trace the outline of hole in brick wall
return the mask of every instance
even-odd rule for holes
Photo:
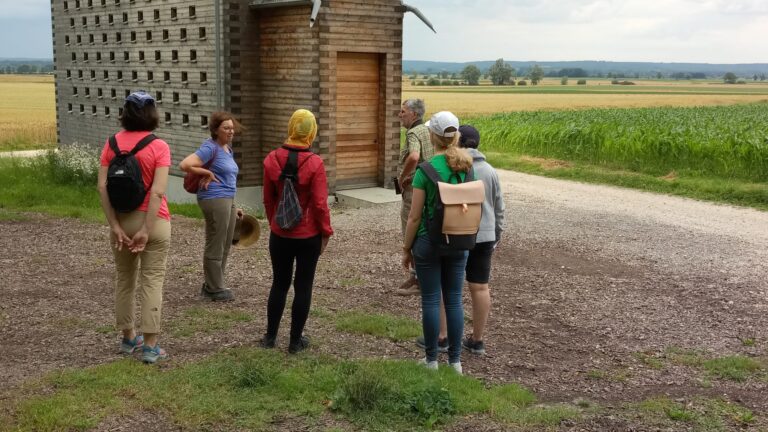
[[[199,30],[199,38],[201,39],[205,39],[206,37],[206,28],[204,27],[200,27]]]
[[[177,8],[173,7],[170,11],[170,16],[172,20],[176,20],[177,18]]]
[[[126,13],[122,13],[122,22],[125,24],[129,23],[128,22],[128,14]]]
[[[200,118],[200,124],[202,128],[203,128],[207,127],[208,123],[208,117],[204,115],[201,115]]]
[[[172,119],[171,114],[172,113],[166,112],[165,115],[165,123],[167,124],[171,124]]]
[[[159,22],[160,20],[160,10],[158,9],[154,9],[153,13],[153,17],[154,21]]]
[[[189,16],[190,18],[194,18],[196,15],[196,10],[195,6],[189,6]]]
[[[166,83],[170,83],[171,78],[170,77],[170,73],[169,71],[165,71],[164,74],[164,82]]]
[[[180,40],[182,41],[186,41],[187,37],[187,29],[185,28],[181,28],[180,31]]]
[[[67,106],[68,108],[68,112],[71,113],[72,113],[73,109],[73,106],[70,102]]]
[[[97,88],[97,96],[99,99],[103,98],[103,92],[102,88]]]
[[[194,63],[195,62],[197,61],[197,51],[195,50],[190,50],[190,61]]]
[[[147,81],[149,82],[153,82],[153,73],[152,71],[148,71],[147,74]]]
[[[151,42],[152,40],[152,31],[148,30],[147,32],[146,30],[146,40],[147,42]]]
[[[169,39],[169,31],[166,29],[164,29],[162,35],[163,33],[163,41],[167,42]]]
[[[200,83],[203,84],[207,84],[207,73],[205,72],[200,72]]]
[[[143,11],[137,11],[137,20],[139,23],[143,23],[144,18],[143,15]]]
[[[117,95],[116,97],[117,92],[116,94],[116,89],[111,89],[110,92],[110,96],[112,99],[116,99]]]
[[[104,107],[104,113],[105,117],[109,117],[110,115],[110,108],[108,107]]]
[[[158,103],[162,103],[163,98],[163,94],[162,91],[157,91],[155,95],[156,97],[156,102]]]
[[[187,114],[183,114],[182,117],[182,122],[183,126],[189,126],[189,117]]]

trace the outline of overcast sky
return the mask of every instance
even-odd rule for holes
[[[404,36],[404,58],[409,60],[464,61],[491,60],[502,57],[507,60],[536,61],[580,60],[727,63],[768,63],[768,0],[461,0],[405,0],[409,4],[418,8],[434,25],[438,33],[434,34],[413,14],[406,14]],[[0,0],[0,57],[20,57],[51,58],[50,0]]]

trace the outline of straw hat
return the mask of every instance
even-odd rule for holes
[[[246,248],[256,243],[260,235],[260,226],[258,220],[254,217],[245,213],[241,219],[236,219],[236,224],[232,244],[240,248]]]

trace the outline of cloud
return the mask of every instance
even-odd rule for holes
[[[439,35],[431,35],[421,29],[419,21],[405,17],[404,58],[443,61],[468,61],[501,57],[517,60],[587,60],[694,62],[768,62],[765,50],[758,42],[764,38],[768,13],[768,0],[519,0],[515,1],[483,0],[472,1],[412,0],[411,4],[419,8],[436,26]],[[435,45],[442,45],[442,50],[429,49]]]
[[[51,5],[50,0],[0,0],[0,19],[17,19],[34,18],[47,17],[50,21]]]

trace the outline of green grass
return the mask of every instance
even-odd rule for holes
[[[95,427],[106,417],[123,415],[141,410],[162,413],[175,423],[187,429],[195,430],[211,428],[264,429],[276,418],[299,418],[311,424],[326,412],[350,422],[363,430],[426,430],[468,415],[484,415],[496,422],[510,426],[535,425],[557,426],[562,419],[579,417],[579,410],[569,405],[537,405],[535,395],[528,390],[513,384],[487,388],[480,380],[456,374],[447,367],[433,373],[410,361],[341,361],[312,355],[288,356],[273,350],[236,349],[223,352],[203,361],[166,368],[147,367],[133,360],[124,360],[95,367],[54,373],[41,382],[38,394],[15,404],[11,418],[1,419],[19,431],[82,430]]]
[[[44,150],[55,149],[57,145],[55,141],[40,141],[30,137],[21,135],[10,137],[0,140],[0,152],[33,150]]]
[[[0,189],[0,220],[22,220],[26,218],[17,212],[37,212],[60,217],[76,218],[94,222],[105,222],[96,187],[95,174],[71,174],[65,169],[54,165],[50,155],[33,158],[0,158],[0,175],[4,180],[4,187]],[[170,214],[202,219],[203,215],[197,204],[191,203],[181,204],[169,203]]]
[[[752,358],[738,355],[712,358],[708,358],[705,352],[700,350],[688,350],[675,347],[670,347],[659,357],[644,353],[634,354],[637,358],[655,369],[663,369],[665,360],[673,364],[681,365],[706,371],[708,376],[700,381],[705,388],[711,386],[710,378],[714,378],[742,382],[753,376],[761,377],[765,375],[766,367],[762,361]]]
[[[703,366],[710,374],[719,378],[740,382],[744,381],[752,375],[762,370],[764,365],[754,359],[742,356],[728,356],[704,361]]]
[[[356,311],[351,311],[338,314],[336,318],[336,330],[359,334],[366,334],[389,339],[393,341],[403,341],[410,340],[422,334],[422,328],[421,323],[411,319],[385,314],[375,314]]]
[[[651,353],[637,352],[639,353],[634,353],[634,357],[646,365],[654,369],[662,369],[664,365],[662,359],[659,358]]]
[[[638,404],[630,404],[629,409],[636,412],[643,420],[646,425],[654,424],[661,427],[669,427],[676,430],[681,427],[687,430],[702,431],[720,431],[731,430],[735,427],[745,427],[754,421],[754,414],[746,408],[722,399],[714,399],[697,397],[684,402],[674,401],[666,397],[656,397],[644,401]],[[683,423],[686,426],[678,426]]]
[[[189,337],[201,333],[209,334],[215,332],[228,330],[237,324],[243,322],[249,322],[253,320],[253,316],[249,313],[241,310],[217,310],[198,306],[187,309],[181,317],[170,321],[169,325],[172,334],[176,337]]]
[[[532,161],[523,156],[490,151],[485,151],[488,160],[494,167],[554,178],[579,181],[596,184],[606,184],[684,197],[768,210],[768,183],[746,181],[735,179],[724,179],[693,176],[676,173],[676,178],[666,179],[654,174],[634,172],[627,169],[613,169],[579,162],[563,164],[552,169],[545,166],[552,160]]]
[[[554,177],[610,184],[766,209],[768,205],[768,103],[713,107],[676,108],[602,109],[505,113],[464,120],[478,128],[482,137],[482,149],[497,168],[505,168]],[[523,156],[570,162],[550,169],[538,161],[527,159]]]

